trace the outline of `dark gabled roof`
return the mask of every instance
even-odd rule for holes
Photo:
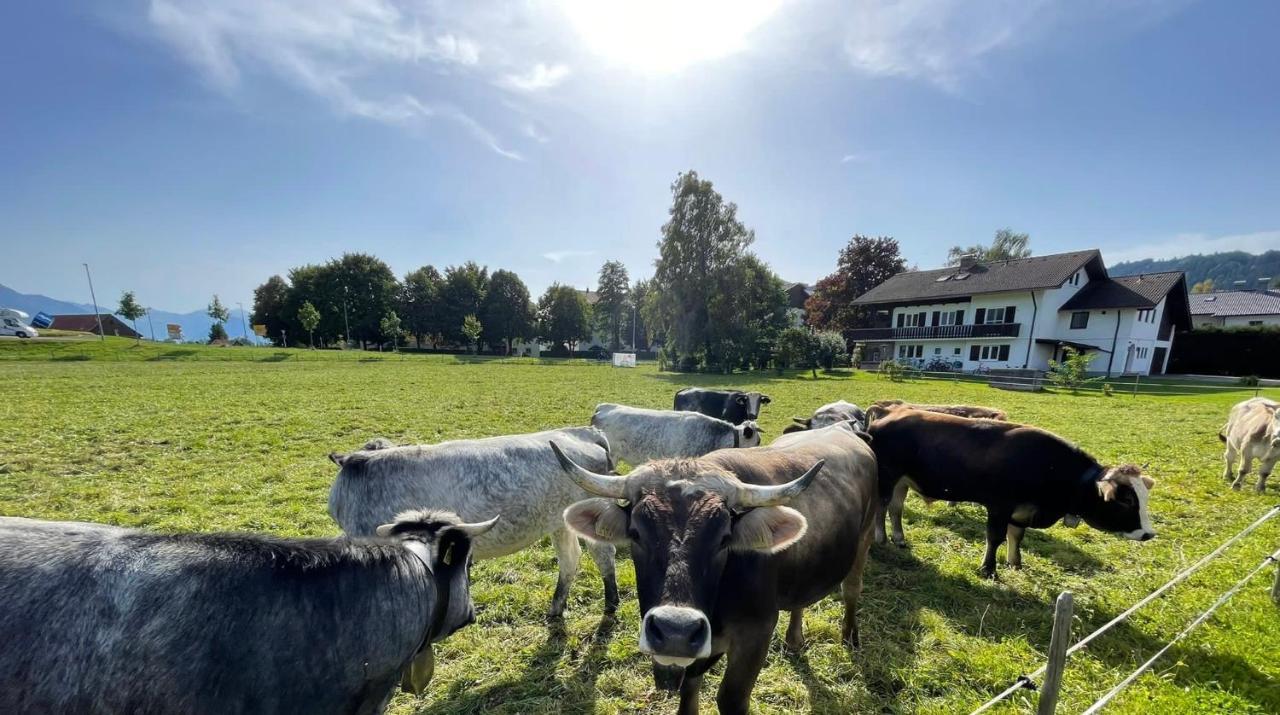
[[[963,297],[978,294],[1047,288],[1060,286],[1078,270],[1096,261],[1096,268],[1090,271],[1091,276],[1106,277],[1098,250],[1089,250],[977,264],[971,269],[963,270],[957,266],[925,271],[910,271],[899,273],[854,300],[853,304],[870,304],[932,301],[940,298]]]
[[[1223,291],[1210,293],[1194,294],[1189,295],[1191,315],[1230,316],[1267,315],[1280,314],[1280,292],[1272,291]]]
[[[1060,307],[1062,311],[1108,308],[1152,308],[1182,281],[1183,273],[1179,271],[1117,277],[1091,281]]]
[[[60,330],[66,330],[99,334],[97,317],[93,314],[81,314],[77,315],[53,315],[53,327]],[[135,338],[141,337],[135,331],[113,314],[101,314],[101,320],[103,328],[107,335],[114,335],[122,337]]]

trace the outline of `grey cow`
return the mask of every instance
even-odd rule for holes
[[[342,468],[330,489],[329,513],[346,533],[356,535],[371,534],[378,524],[402,510],[426,506],[448,509],[469,520],[487,515],[502,513],[502,520],[493,530],[476,540],[474,552],[476,559],[496,558],[522,550],[550,533],[559,565],[559,577],[548,615],[562,616],[572,581],[577,573],[581,556],[580,541],[563,524],[563,509],[588,495],[563,477],[557,460],[545,446],[553,439],[575,457],[605,472],[613,470],[606,434],[589,426],[482,439],[450,441],[432,445],[393,446],[384,440],[373,440],[363,450],[346,455],[329,455]],[[604,580],[605,612],[613,612],[618,602],[613,545],[595,543],[587,547]]]
[[[749,421],[739,425],[695,412],[647,409],[608,403],[604,403],[597,406],[592,418],[592,425],[604,431],[615,455],[634,466],[656,459],[699,457],[718,449],[740,447],[751,447],[760,445],[760,429],[754,422]]]
[[[382,713],[403,673],[415,691],[431,673],[431,644],[474,620],[468,582],[469,540],[493,524],[462,524],[453,514],[413,511],[384,526],[380,539],[298,540],[239,534],[163,534],[96,524],[0,518],[0,670],[0,713],[150,713],[154,714],[321,713]]]
[[[1259,461],[1258,480],[1255,490],[1259,493],[1265,492],[1266,482],[1276,462],[1280,460],[1280,403],[1260,396],[1240,402],[1230,410],[1228,421],[1219,434],[1219,438],[1224,444],[1224,479],[1232,479],[1232,470],[1237,460],[1241,460],[1239,472],[1232,482],[1232,488],[1240,490],[1255,458]]]

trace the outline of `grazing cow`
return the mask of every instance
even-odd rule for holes
[[[1266,398],[1256,397],[1239,403],[1231,409],[1227,423],[1219,433],[1219,439],[1225,443],[1224,460],[1224,479],[1230,479],[1237,459],[1241,460],[1239,472],[1232,483],[1232,489],[1240,490],[1255,458],[1260,461],[1258,482],[1254,490],[1259,493],[1264,492],[1267,479],[1280,456],[1280,403]]]
[[[613,455],[634,466],[650,460],[685,457],[697,457],[718,449],[738,447],[752,447],[760,444],[760,429],[753,421],[737,425],[695,412],[655,410],[605,403],[597,406],[592,418],[592,425],[602,430],[607,436]]]
[[[674,399],[674,410],[695,412],[727,421],[735,425],[758,419],[761,406],[771,402],[771,397],[758,392],[726,391],[690,387],[677,392]]]
[[[0,518],[0,652],[0,713],[301,713],[366,714],[383,712],[397,683],[420,693],[433,668],[432,644],[475,620],[468,575],[471,541],[498,520],[468,525],[447,512],[415,511],[379,528],[379,539],[285,539],[243,534],[163,534],[96,524]]]
[[[880,495],[892,519],[894,543],[905,545],[900,517],[908,486],[926,498],[978,503],[987,507],[987,550],[981,567],[984,574],[994,577],[997,547],[1007,537],[1009,543],[1008,562],[1012,567],[1021,567],[1020,544],[1025,528],[1047,528],[1065,517],[1069,523],[1082,519],[1092,527],[1138,541],[1155,537],[1148,508],[1148,493],[1154,482],[1133,465],[1105,468],[1090,455],[1049,432],[1019,424],[899,408],[870,424],[871,444],[879,461]],[[884,541],[883,515],[877,522],[877,541]]]
[[[550,533],[559,566],[559,576],[548,614],[552,618],[563,615],[571,584],[578,571],[581,554],[578,538],[566,529],[561,516],[563,509],[587,495],[563,478],[557,460],[545,449],[548,440],[558,440],[573,457],[599,471],[612,471],[609,444],[603,432],[589,426],[483,439],[450,441],[432,445],[380,446],[344,455],[329,455],[341,469],[330,490],[329,513],[345,532],[352,535],[371,535],[378,524],[402,510],[425,506],[448,509],[466,519],[477,519],[486,514],[503,513],[503,521],[474,543],[474,555],[481,560],[507,555],[526,548]],[[588,548],[604,580],[605,612],[613,612],[618,601],[613,546],[601,544]]]
[[[702,676],[725,654],[729,659],[717,697],[720,714],[747,713],[752,689],[765,661],[780,609],[792,613],[785,641],[791,649],[803,646],[803,610],[840,587],[845,608],[842,638],[851,648],[859,645],[856,610],[878,502],[875,458],[847,423],[827,428],[782,436],[765,448],[720,450],[697,459],[652,461],[623,477],[596,473],[577,464],[553,443],[564,469],[575,482],[600,497],[575,504],[565,512],[566,524],[590,540],[630,545],[642,618],[638,647],[659,665],[683,668],[679,713],[695,715]]]
[[[811,417],[807,418],[792,417],[793,424],[783,429],[784,434],[812,429],[820,429],[839,422],[852,422],[857,430],[865,430],[866,416],[863,410],[854,404],[841,400],[820,406]]]
[[[1002,410],[988,407],[961,405],[936,405],[908,403],[901,400],[878,400],[867,411],[867,424],[886,415],[891,410],[899,408],[914,409],[976,419],[992,419],[1000,421],[1007,421],[1007,414]]]

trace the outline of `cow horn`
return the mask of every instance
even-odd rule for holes
[[[820,460],[798,478],[782,485],[766,486],[743,484],[738,488],[737,506],[750,508],[783,505],[804,491],[813,479],[822,470],[826,460]]]
[[[471,523],[463,523],[450,526],[449,528],[463,533],[473,539],[487,532],[502,518],[498,515],[487,521]]]
[[[583,489],[599,496],[617,499],[625,498],[627,477],[608,475],[594,473],[580,466],[567,456],[553,440],[550,445],[558,460],[562,469]]]

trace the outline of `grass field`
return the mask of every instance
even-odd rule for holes
[[[1144,543],[1122,541],[1084,528],[1028,532],[1022,571],[1002,569],[997,583],[978,577],[984,526],[980,508],[908,501],[906,526],[911,548],[875,547],[867,575],[860,620],[864,647],[851,658],[839,643],[839,605],[827,598],[806,616],[807,650],[791,656],[777,642],[754,693],[755,711],[966,713],[1044,660],[1054,597],[1065,588],[1076,593],[1076,637],[1108,620],[1276,504],[1276,493],[1232,492],[1222,480],[1218,430],[1230,405],[1253,391],[1167,397],[1025,394],[943,382],[888,383],[869,375],[693,377],[584,364],[236,348],[142,345],[111,339],[105,343],[0,343],[4,398],[0,403],[0,514],[96,521],[166,530],[253,530],[285,535],[335,535],[325,505],[335,470],[326,453],[354,448],[374,434],[414,443],[522,432],[587,422],[595,403],[609,401],[666,408],[675,390],[690,383],[758,388],[774,397],[761,420],[769,440],[795,415],[839,397],[861,404],[886,397],[999,406],[1014,420],[1043,426],[1077,442],[1105,461],[1147,462],[1159,482],[1151,498],[1158,539]],[[574,588],[563,627],[550,628],[542,616],[554,586],[554,557],[546,542],[513,557],[476,565],[473,589],[480,620],[441,645],[431,694],[418,699],[398,694],[391,710],[404,713],[674,712],[675,700],[653,690],[647,661],[636,652],[637,609],[631,565],[619,563],[623,604],[617,624],[602,622],[600,584],[589,558]],[[1280,713],[1280,611],[1267,597],[1273,572],[1267,571],[1116,701],[1108,713]],[[1275,519],[1198,575],[1071,659],[1060,712],[1079,712],[1173,636],[1223,590],[1280,545],[1280,519]],[[703,686],[703,711],[713,712],[719,667]],[[1027,711],[1035,698],[1027,693],[1001,712]]]

